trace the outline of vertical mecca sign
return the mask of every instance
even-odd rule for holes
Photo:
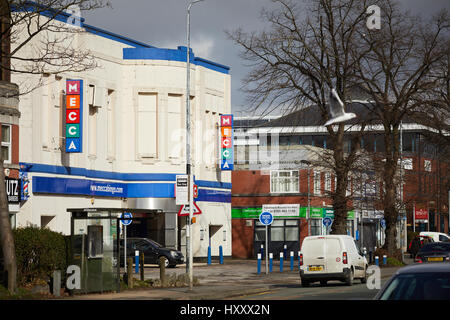
[[[66,140],[65,149],[67,153],[82,153],[82,129],[83,107],[83,80],[67,80],[66,85],[66,109],[65,134]]]
[[[220,121],[221,125],[221,149],[220,147],[221,153],[221,170],[228,171],[232,171],[234,166],[233,141],[233,115],[221,115]]]

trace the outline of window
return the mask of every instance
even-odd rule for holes
[[[320,178],[321,174],[319,171],[314,171],[314,194],[318,195],[321,194]]]
[[[321,235],[322,233],[322,219],[310,219],[310,226],[311,236],[317,235]]]
[[[330,172],[326,172],[325,175],[325,191],[330,192],[331,192],[331,174]]]
[[[1,138],[2,138],[1,142],[1,146],[2,158],[4,161],[4,163],[10,164],[11,162],[11,125],[2,125],[1,130]]]
[[[275,171],[271,171],[270,192],[273,193],[292,193],[299,192],[299,176],[297,170],[290,171],[284,170],[277,170]]]
[[[157,94],[153,93],[139,93],[138,96],[137,119],[136,117],[137,125],[137,141],[138,156],[141,158],[157,158],[157,139],[158,125],[157,116],[158,108],[157,104],[158,98]]]
[[[433,171],[431,169],[431,161],[429,160],[424,160],[424,170],[428,172],[429,172]]]

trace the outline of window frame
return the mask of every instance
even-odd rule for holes
[[[12,125],[10,124],[1,124],[3,130],[3,127],[8,127],[9,129],[9,141],[3,141],[3,135],[2,133],[1,142],[1,147],[8,147],[8,160],[3,159],[4,164],[11,164],[12,162]]]
[[[271,170],[270,173],[270,193],[299,193],[300,191],[300,175],[299,170]],[[276,179],[280,179],[279,173],[281,173],[282,172],[289,172],[290,174],[291,175],[287,178],[290,179],[289,187],[293,185],[294,185],[296,190],[280,191],[274,191],[274,180],[273,173],[277,173],[277,177],[274,178]],[[297,172],[297,176],[293,176],[293,172]],[[294,183],[292,183],[292,179],[295,179]]]

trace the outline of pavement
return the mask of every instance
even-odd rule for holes
[[[266,274],[264,261],[262,261],[260,275],[257,271],[257,260],[229,259],[222,264],[214,262],[210,265],[203,263],[194,263],[193,270],[194,277],[198,278],[199,284],[195,286],[191,290],[187,287],[153,288],[140,288],[124,290],[120,292],[114,292],[87,294],[77,294],[73,296],[61,298],[67,300],[213,300],[236,299],[241,296],[254,295],[272,290],[284,285],[301,284],[298,269],[298,261],[294,261],[294,268],[291,272],[289,261],[283,263],[283,272],[280,271],[279,261],[273,261],[273,271]],[[145,270],[145,279],[159,279],[159,267],[147,266]],[[390,278],[400,267],[382,267],[381,272],[382,279]],[[175,268],[166,269],[167,276],[174,274],[186,274],[186,265],[180,265]],[[410,259],[405,258],[406,265],[414,262]],[[138,279],[139,275],[135,273],[134,277]]]

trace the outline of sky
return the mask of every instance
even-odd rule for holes
[[[240,89],[242,85],[242,79],[250,70],[239,56],[241,49],[229,39],[225,31],[231,31],[241,28],[246,32],[260,31],[265,25],[261,18],[261,11],[263,7],[270,9],[275,6],[271,0],[205,0],[194,4],[191,10],[191,47],[195,56],[210,60],[230,67],[231,81],[231,97],[232,111],[236,116],[247,115],[244,109],[246,108],[245,95]],[[113,8],[105,8],[83,13],[85,23],[161,48],[175,49],[179,46],[186,46],[187,7],[190,0],[109,0]],[[446,8],[450,11],[450,0],[400,0],[412,13],[416,13],[426,16],[430,15],[440,8]]]

